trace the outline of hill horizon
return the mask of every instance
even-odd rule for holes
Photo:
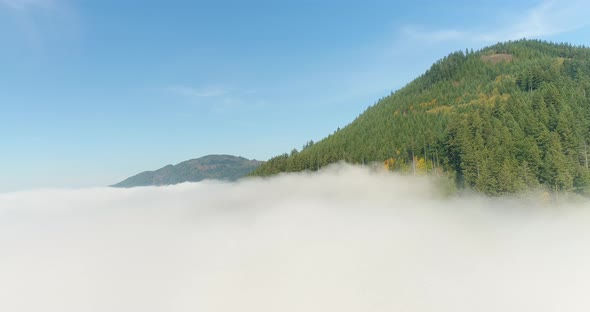
[[[169,185],[187,182],[198,182],[207,179],[234,181],[246,175],[262,164],[262,161],[250,160],[243,157],[223,154],[211,154],[201,157],[181,162],[175,165],[169,164],[159,169],[152,171],[146,171],[142,172],[110,186],[127,188],[141,186],[154,186]]]
[[[588,144],[590,137],[590,48],[565,43],[557,44],[539,40],[521,40],[499,43],[476,51],[470,50],[454,52],[433,64],[430,69],[401,89],[381,99],[344,128],[338,129],[317,143],[310,141],[303,146],[301,151],[295,150],[272,158],[252,174],[264,176],[284,172],[315,170],[331,163],[342,161],[359,164],[375,161],[382,162],[385,167],[393,171],[445,175],[455,181],[457,186],[493,195],[513,193],[532,188],[544,187],[551,191],[590,194],[590,174],[588,168]]]

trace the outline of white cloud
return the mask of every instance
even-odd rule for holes
[[[373,173],[357,167],[333,167],[318,174],[292,174],[266,179],[252,179],[233,184],[210,182],[163,187],[123,189],[50,190],[0,194],[0,310],[25,312],[122,311],[218,311],[342,311],[538,311],[587,311],[590,305],[587,291],[590,287],[590,213],[587,202],[548,206],[537,200],[467,198],[441,199],[430,180]]]
[[[259,107],[264,100],[256,98],[256,91],[249,89],[241,89],[216,86],[210,86],[197,88],[184,85],[174,85],[163,89],[168,93],[185,98],[190,102],[196,103],[210,107],[212,112],[223,113],[238,107]]]
[[[509,25],[499,26],[494,26],[492,30],[479,32],[462,29],[426,30],[419,27],[411,26],[406,26],[401,29],[401,33],[404,37],[422,42],[433,43],[453,41],[494,42],[527,38],[537,38],[554,35],[571,31],[585,27],[590,25],[590,19],[587,18],[587,14],[590,10],[590,2],[577,0],[564,2],[550,0],[541,3],[524,14],[521,18],[515,17],[517,21]],[[520,16],[515,13],[514,16]]]
[[[0,4],[15,10],[22,10],[34,8],[49,8],[55,5],[55,0],[0,0]]]
[[[190,97],[218,97],[226,95],[230,92],[227,89],[219,87],[213,87],[197,88],[188,86],[180,85],[172,86],[166,88],[167,91],[176,94],[183,96]]]

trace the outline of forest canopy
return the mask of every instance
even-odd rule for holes
[[[517,192],[531,188],[544,188],[551,191],[590,194],[590,176],[588,158],[590,133],[590,48],[532,40],[519,40],[489,46],[478,51],[466,50],[452,53],[437,62],[422,75],[401,89],[381,99],[349,124],[318,142],[309,141],[302,149],[276,156],[254,171],[253,175],[266,176],[278,173],[318,169],[334,162],[343,161],[354,164],[382,163],[386,169],[405,173],[445,175],[453,179],[458,187],[476,190],[491,195],[497,195]]]

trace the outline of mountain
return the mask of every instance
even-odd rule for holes
[[[253,160],[249,160],[245,158],[228,155],[209,155],[203,157],[182,162],[176,165],[168,165],[155,171],[145,171],[116,184],[111,187],[128,187],[158,185],[167,185],[185,182],[197,182],[206,179],[229,180],[231,181],[236,180],[250,173],[264,162]]]
[[[585,47],[551,43],[535,40],[519,40],[500,43],[476,51],[470,50],[455,52],[434,63],[429,70],[401,89],[381,99],[344,128],[336,131],[317,143],[311,141],[305,144],[302,150],[276,156],[254,171],[253,175],[263,176],[292,171],[314,170],[338,161],[359,164],[380,162],[386,169],[414,174],[445,175],[454,180],[458,187],[495,195],[517,192],[531,188],[540,188],[548,191],[590,193],[590,177],[588,159],[590,136],[590,49]]]

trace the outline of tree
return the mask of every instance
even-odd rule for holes
[[[573,185],[573,177],[568,167],[568,163],[561,146],[558,135],[554,132],[550,133],[549,143],[545,154],[544,163],[545,169],[544,171],[545,179],[554,191],[568,191],[572,189]]]

